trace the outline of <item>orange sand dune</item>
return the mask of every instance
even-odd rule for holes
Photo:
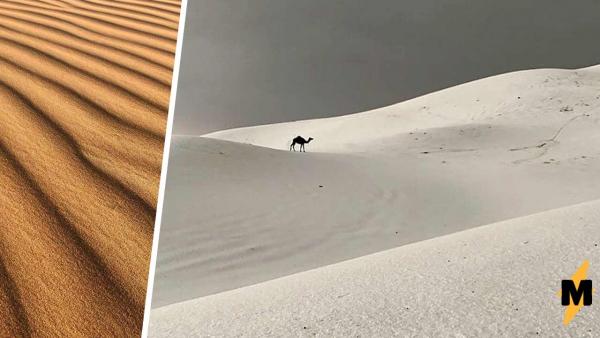
[[[0,3],[0,216],[0,336],[138,336],[141,329],[162,155],[178,21],[179,1],[91,0],[7,0]]]
[[[74,24],[87,30],[94,31],[112,37],[164,51],[174,53],[175,45],[175,39],[169,39],[161,34],[152,34],[144,31],[145,27],[136,26],[135,23],[127,26],[119,25],[115,21],[121,22],[124,20],[115,20],[107,21],[99,20],[95,18],[64,10],[59,6],[56,7],[47,5],[43,6],[34,6],[33,3],[39,3],[35,1],[17,1],[3,0],[0,4],[0,8],[12,9],[16,9],[33,14],[44,14],[62,21]],[[108,16],[103,14],[102,18],[106,19]]]

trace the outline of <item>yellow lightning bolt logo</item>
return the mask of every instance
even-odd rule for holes
[[[580,300],[576,305],[571,297],[571,302],[566,308],[564,314],[563,321],[563,325],[567,326],[579,311],[580,311],[584,304],[583,300]],[[589,267],[589,261],[585,260],[575,273],[572,275],[571,279],[574,283],[576,288],[580,288],[579,287],[581,280],[585,280],[587,276],[587,271]],[[562,291],[557,292],[560,298]],[[595,292],[595,289],[592,289],[592,292]]]

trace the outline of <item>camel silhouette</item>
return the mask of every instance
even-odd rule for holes
[[[307,138],[309,139],[307,140],[300,136],[297,136],[292,140],[292,144],[290,146],[290,151],[296,151],[295,149],[295,145],[298,144],[300,145],[300,150],[298,151],[304,151],[305,153],[305,144],[309,143],[309,142],[314,139],[311,137]]]

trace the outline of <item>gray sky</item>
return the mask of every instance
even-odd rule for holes
[[[228,128],[327,116],[342,115],[388,105],[453,85],[490,75],[521,69],[545,67],[575,68],[600,63],[600,0],[344,0],[190,0],[188,9],[174,121],[174,134],[200,134]]]

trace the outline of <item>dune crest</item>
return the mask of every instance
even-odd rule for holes
[[[64,0],[42,1],[13,0],[0,2],[0,165],[2,193],[0,197],[0,306],[0,336],[138,336],[141,330],[162,156],[178,22],[180,1],[92,1]]]
[[[400,147],[397,142],[401,137],[412,137],[415,146],[430,138],[424,132],[447,128],[473,127],[477,125],[484,128],[497,125],[518,128],[536,127],[557,129],[572,117],[597,110],[600,104],[596,94],[600,81],[600,66],[573,70],[559,69],[537,69],[513,72],[489,77],[462,84],[396,104],[364,112],[329,118],[306,120],[225,130],[207,134],[206,137],[243,143],[283,150],[287,150],[291,138],[299,134],[314,137],[315,141],[311,146],[312,151],[343,153],[392,149]]]

